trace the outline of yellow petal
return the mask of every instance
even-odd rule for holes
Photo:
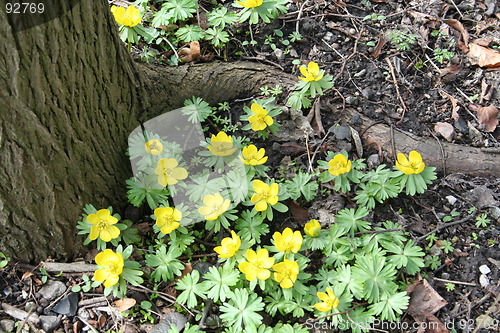
[[[255,209],[258,211],[263,211],[267,210],[267,203],[263,200],[259,201],[255,206]]]
[[[93,240],[97,239],[99,235],[99,231],[100,231],[97,226],[92,226],[90,232],[89,238],[92,240]]]
[[[112,238],[108,230],[108,228],[106,229],[102,229],[100,232],[99,237],[105,242],[109,242]]]
[[[327,312],[331,310],[331,308],[328,304],[323,302],[324,303],[316,303],[314,306],[317,310],[323,312]]]
[[[106,269],[99,269],[94,272],[94,280],[97,281],[101,282],[105,280],[109,274]]]
[[[105,282],[104,281],[104,286],[107,288],[111,287],[118,283],[119,279],[119,277],[118,275],[110,274],[107,278]]]

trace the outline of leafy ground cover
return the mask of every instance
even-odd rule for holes
[[[260,61],[307,80],[297,80],[296,95],[289,93],[295,87],[263,86],[260,95],[210,106],[194,96],[181,111],[186,123],[203,123],[203,145],[187,159],[179,142],[172,142],[161,133],[153,132],[131,136],[129,152],[141,177],[129,181],[129,208],[117,213],[102,207],[87,206],[79,228],[92,248],[86,259],[106,270],[94,275],[93,268],[74,273],[52,269],[50,263],[35,267],[1,261],[3,326],[12,324],[9,318],[30,314],[25,326],[68,331],[168,332],[170,323],[203,326],[205,331],[254,332],[332,331],[329,322],[341,329],[360,331],[370,328],[386,331],[417,332],[420,322],[420,332],[493,332],[498,330],[499,246],[499,181],[497,175],[483,178],[468,174],[438,174],[436,180],[421,171],[418,158],[409,156],[414,175],[401,174],[377,142],[365,142],[361,151],[356,134],[363,117],[425,137],[493,150],[498,148],[498,71],[487,70],[499,66],[498,9],[494,1],[387,1],[271,1],[277,11],[260,14],[228,3],[160,2],[145,12],[139,29],[138,20],[121,21],[120,32],[137,59],[161,66],[210,61],[214,59]],[[282,108],[297,109],[311,135],[306,139]],[[171,200],[185,189],[188,197],[181,206]],[[49,293],[46,286],[55,281],[63,283],[59,292]],[[242,149],[242,170],[235,167],[236,148]],[[219,172],[216,176],[201,173],[207,165]],[[256,277],[248,266],[260,259]],[[227,172],[226,187],[214,181]],[[147,1],[137,1],[137,8],[146,8]],[[199,172],[198,178],[191,181],[189,175]],[[103,222],[100,232],[92,226]],[[410,177],[423,174],[421,181]],[[204,203],[190,207],[190,201]]]

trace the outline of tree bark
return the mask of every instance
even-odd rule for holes
[[[49,257],[73,257],[83,243],[77,239],[75,226],[84,205],[90,203],[99,208],[124,204],[125,179],[130,177],[130,163],[125,155],[128,134],[139,124],[137,118],[144,106],[144,89],[135,66],[118,37],[117,28],[106,1],[77,1],[70,8],[66,0],[51,1],[55,8],[63,8],[64,14],[48,22],[19,32],[18,25],[0,9],[0,43],[4,46],[0,56],[0,229],[0,251],[20,261],[38,261]]]

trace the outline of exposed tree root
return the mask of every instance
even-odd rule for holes
[[[212,62],[204,64],[185,65],[177,67],[164,67],[140,64],[139,69],[144,75],[144,79],[149,95],[149,101],[152,106],[150,111],[145,117],[149,119],[178,107],[182,106],[182,101],[195,95],[202,98],[213,104],[225,101],[248,97],[257,94],[260,86],[281,84],[285,90],[292,88],[296,81],[294,76],[281,72],[270,66],[249,62]],[[428,165],[437,167],[437,171],[449,173],[460,173],[487,176],[500,175],[500,151],[490,150],[438,141],[433,137],[419,137],[381,123],[374,124],[369,118],[362,117],[363,121],[362,131],[365,146],[369,144],[375,144],[379,146],[387,159],[394,161],[394,151],[407,153],[412,150],[418,150],[424,157]],[[346,109],[344,116],[349,113],[354,114],[353,110]]]

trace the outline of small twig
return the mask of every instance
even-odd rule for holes
[[[441,69],[437,66],[427,54],[425,54],[426,59],[430,62],[439,74],[443,74],[442,73]]]
[[[434,135],[433,131],[430,131],[430,133],[436,140],[437,141],[440,148],[441,155],[442,159],[443,177],[446,177],[447,173],[446,172],[446,161],[443,147],[440,140]]]
[[[461,19],[462,17],[463,19],[463,15],[460,10],[455,3],[454,0],[450,0],[452,4],[457,11]]]
[[[262,57],[247,56],[243,56],[242,59],[249,60],[255,60],[260,61],[271,64],[272,65],[277,67],[281,70],[284,71],[284,68],[280,65],[279,64],[272,61],[266,59]]]
[[[308,161],[309,165],[308,168],[308,172],[313,172],[312,161],[310,152],[309,147],[308,135],[306,133],[305,138],[305,143],[307,154]]]
[[[28,310],[28,311],[26,315],[20,324],[17,328],[16,333],[20,333],[22,329],[31,315],[32,315],[35,309],[35,305],[33,303]]]
[[[386,58],[386,62],[387,62],[390,68],[391,74],[394,84],[398,98],[403,108],[403,111],[400,120],[395,124],[399,125],[402,122],[404,118],[405,112],[407,112],[407,108],[405,103],[400,93],[396,76],[394,68],[390,59],[391,58]]]
[[[296,33],[299,34],[300,34],[299,29],[300,23],[300,19],[302,15],[304,7],[305,7],[308,2],[308,0],[306,0],[301,6],[298,12],[296,26]]]
[[[474,218],[475,214],[471,215],[470,215],[460,220],[452,222],[446,223],[436,227],[433,231],[429,232],[426,234],[422,236],[417,238],[417,242],[418,242],[424,239],[428,236],[437,232],[448,227],[466,222]]]
[[[399,228],[397,228],[378,230],[372,230],[357,232],[353,235],[357,236],[363,234],[374,234],[386,232],[400,231],[404,231],[406,229],[403,227]]]
[[[78,319],[82,322],[94,333],[98,333],[98,331],[92,326],[83,318],[80,316],[78,316]]]
[[[397,161],[397,155],[395,142],[394,133],[394,127],[392,123],[390,125],[391,143],[393,156],[393,160],[396,161]]]
[[[434,280],[447,283],[459,284],[460,285],[477,286],[477,284],[468,282],[464,282],[451,280],[444,279],[433,277]]]

